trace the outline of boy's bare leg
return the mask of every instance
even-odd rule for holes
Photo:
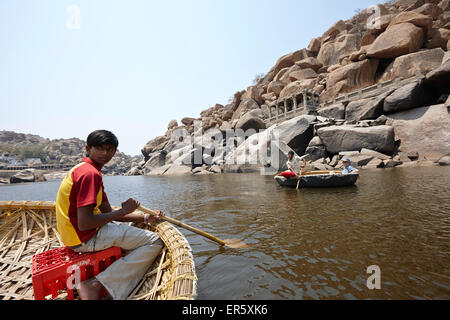
[[[103,287],[101,283],[95,278],[93,278],[84,281],[80,283],[80,286],[78,290],[79,295],[82,300],[95,300],[99,299],[100,294]]]

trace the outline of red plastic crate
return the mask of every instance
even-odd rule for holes
[[[68,282],[73,284],[79,269],[79,274],[80,282],[92,278],[105,269],[116,260],[120,258],[122,253],[120,247],[112,247],[101,251],[90,253],[78,253],[67,247],[61,247],[56,249],[50,250],[33,256],[32,261],[32,281],[35,300],[44,300],[46,296],[51,294],[53,299],[58,295],[58,290],[67,290],[69,300],[74,300],[73,289],[67,288]]]

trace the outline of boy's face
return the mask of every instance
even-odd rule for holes
[[[105,144],[106,145],[88,147],[90,146],[86,145],[86,149],[88,156],[89,157],[94,161],[102,166],[106,164],[111,160],[114,155],[116,151],[116,149],[113,145]]]

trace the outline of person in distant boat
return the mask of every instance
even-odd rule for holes
[[[280,173],[280,176],[287,178],[295,177],[299,178],[300,168],[304,168],[306,164],[306,163],[305,159],[301,159],[299,156],[295,156],[294,152],[292,150],[288,152],[288,159],[286,163],[288,170]]]
[[[156,233],[124,224],[113,223],[113,221],[128,222],[148,222],[159,219],[164,215],[159,209],[157,217],[133,213],[141,204],[137,201],[131,198],[122,203],[121,209],[113,210],[104,191],[101,171],[102,167],[112,159],[118,147],[118,140],[112,132],[105,130],[96,130],[87,136],[86,154],[81,163],[72,168],[63,180],[58,191],[56,202],[56,219],[58,232],[64,245],[77,252],[93,252],[103,250],[113,246],[117,246],[130,253],[117,260],[106,269],[93,278],[82,282],[76,287],[82,300],[93,300],[98,299],[103,287],[112,299],[119,300],[126,299],[159,254],[163,247],[163,243]]]
[[[355,168],[351,165],[351,162],[349,158],[344,158],[343,161],[344,169],[342,170],[342,174],[347,174],[351,173],[354,174],[359,173],[359,170]]]

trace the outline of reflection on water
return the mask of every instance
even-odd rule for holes
[[[450,299],[450,169],[438,167],[426,168],[401,168],[382,170],[364,170],[356,186],[330,189],[288,189],[278,186],[271,176],[232,174],[209,176],[163,177],[104,177],[105,189],[112,204],[118,205],[129,197],[137,197],[145,206],[163,210],[167,214],[222,238],[238,238],[251,245],[248,249],[237,250],[220,248],[214,243],[188,231],[181,230],[187,237],[193,249],[199,280],[199,299],[214,299]],[[0,200],[54,200],[60,181],[0,187]],[[366,285],[368,275],[365,270],[371,265],[378,265],[381,269],[381,290],[369,290]]]

